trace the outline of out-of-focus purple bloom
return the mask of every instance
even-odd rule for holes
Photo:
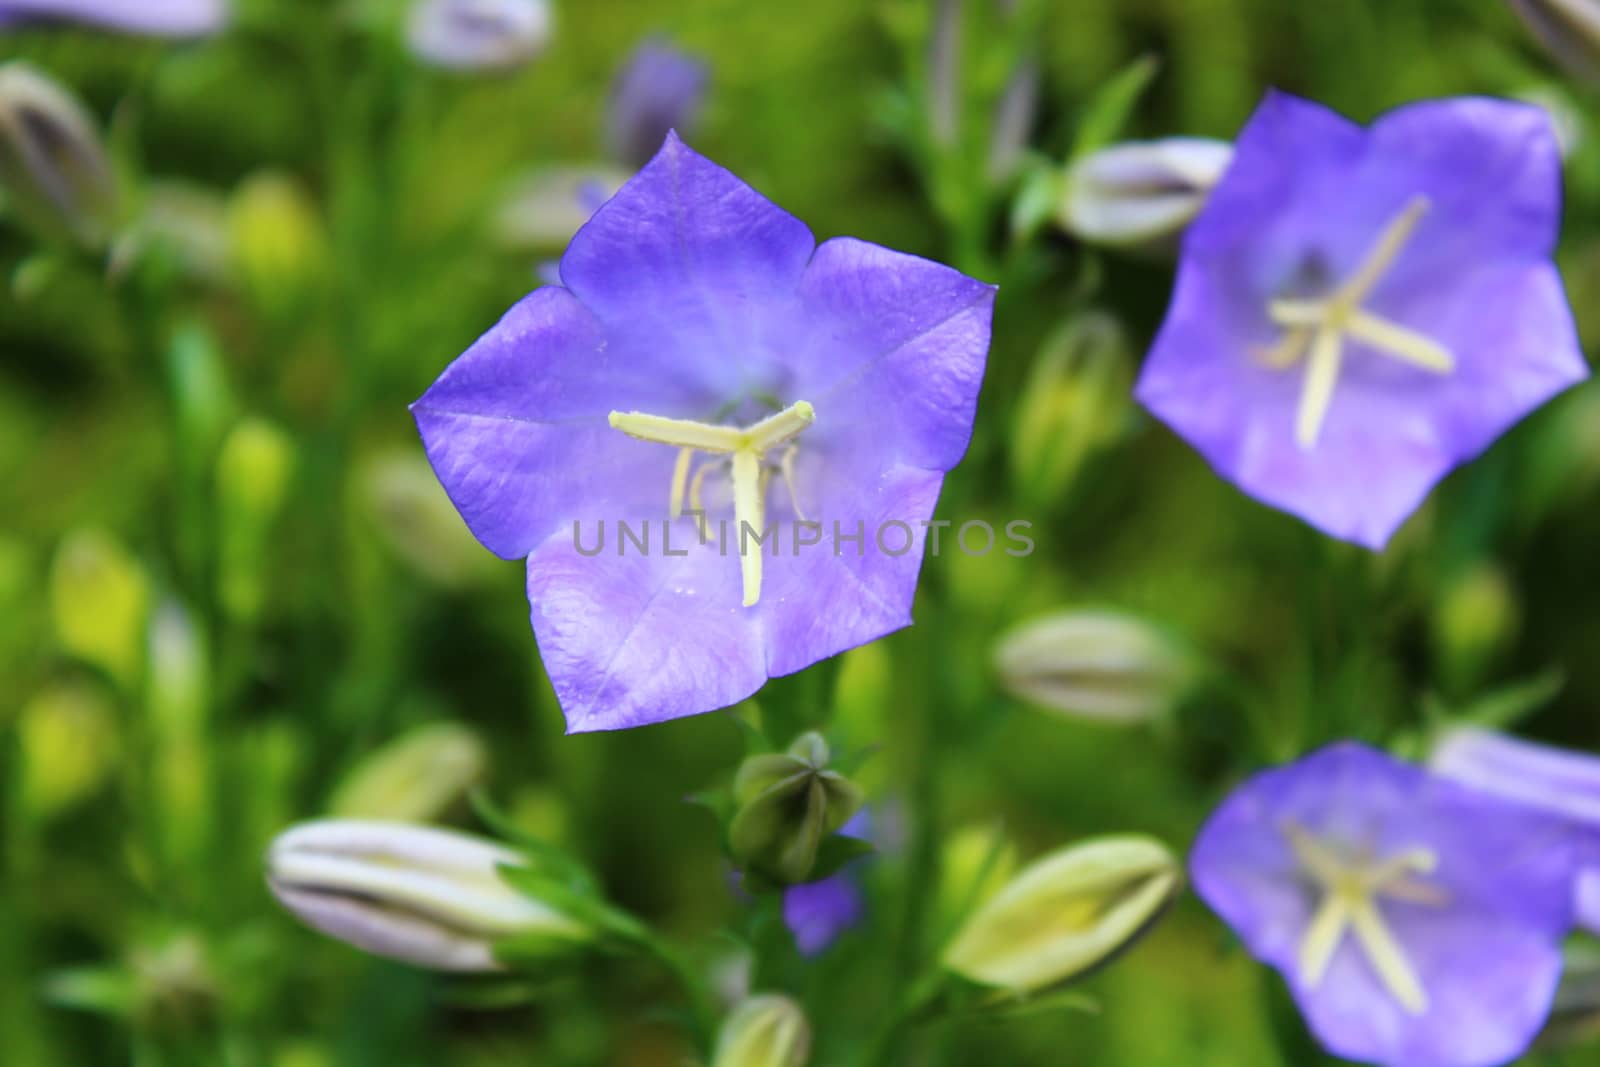
[[[1562,968],[1561,941],[1572,926],[1573,886],[1581,837],[1557,821],[1425,772],[1356,743],[1340,743],[1246,781],[1212,814],[1192,849],[1191,870],[1197,892],[1238,934],[1253,955],[1281,971],[1318,1041],[1339,1056],[1392,1067],[1488,1067],[1514,1059],[1528,1046],[1549,1013]]]
[[[462,70],[507,68],[526,62],[541,53],[551,33],[552,16],[548,0],[417,0],[411,10],[407,37],[414,53],[426,62],[440,67]]]
[[[1391,112],[1367,130],[1314,103],[1275,92],[1266,98],[1238,138],[1234,161],[1186,233],[1173,300],[1137,387],[1138,398],[1243,490],[1338,537],[1379,549],[1442,476],[1478,453],[1528,412],[1587,374],[1559,276],[1550,260],[1560,216],[1560,151],[1545,114],[1529,105],[1473,97],[1416,104]]]
[[[865,908],[864,897],[853,874],[848,867],[826,878],[789,888],[784,892],[783,907],[784,918],[802,955],[815,956],[825,950],[845,931],[861,920]],[[866,809],[861,809],[839,831],[842,835],[865,840],[872,839],[871,821]]]
[[[785,892],[783,903],[784,918],[801,953],[807,956],[817,955],[830,946],[839,935],[859,921],[864,911],[862,894],[851,875],[841,872],[821,880],[792,887]]]
[[[1430,753],[1429,765],[1433,772],[1590,830],[1590,846],[1576,890],[1576,907],[1579,924],[1600,934],[1600,757],[1520,740],[1486,729],[1462,727],[1448,731]]]
[[[528,557],[528,592],[540,651],[572,732],[651,724],[732,704],[777,677],[909,624],[924,533],[943,479],[967,448],[988,343],[994,288],[939,264],[846,237],[816,244],[807,226],[671,136],[659,154],[582,228],[560,262],[563,286],[535,290],[443,373],[412,409],[435,471],[478,539],[502,558]],[[646,533],[647,551],[622,541],[619,522]]]
[[[607,116],[606,141],[608,152],[615,161],[631,167],[641,167],[653,157],[669,132],[675,130],[681,135],[693,135],[711,78],[706,63],[660,39],[646,40],[634,51],[613,82]]]
[[[0,0],[0,28],[9,23],[41,21],[65,21],[95,24],[132,33],[176,37],[199,37],[219,32],[227,24],[229,4],[225,0]]]

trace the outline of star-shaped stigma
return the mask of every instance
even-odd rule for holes
[[[1351,857],[1292,822],[1283,828],[1303,875],[1323,894],[1300,942],[1297,961],[1301,977],[1308,988],[1315,989],[1322,981],[1348,930],[1353,933],[1375,975],[1395,1001],[1411,1015],[1421,1015],[1428,1010],[1429,999],[1400,942],[1393,935],[1378,904],[1381,898],[1440,907],[1448,903],[1442,891],[1416,878],[1434,873],[1438,857],[1428,848],[1407,848],[1382,859]]]
[[[1286,369],[1306,357],[1307,369],[1296,416],[1295,433],[1298,446],[1308,450],[1316,444],[1340,374],[1346,336],[1405,363],[1442,375],[1455,370],[1455,359],[1449,350],[1426,336],[1367,310],[1363,305],[1398,258],[1429,206],[1428,197],[1416,196],[1387,225],[1356,271],[1329,296],[1321,299],[1275,299],[1268,306],[1269,317],[1286,331],[1282,339],[1262,356],[1267,365]]]

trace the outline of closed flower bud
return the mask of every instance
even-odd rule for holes
[[[1171,639],[1146,622],[1132,616],[1108,611],[1065,611],[1026,622],[1000,636],[993,657],[1001,682],[1013,695],[1040,706],[1073,716],[1118,723],[1146,722],[1165,715],[1189,687],[1195,672],[1189,657]]]
[[[50,685],[25,704],[18,715],[16,730],[21,759],[21,798],[25,811],[45,820],[89,798],[104,784],[116,760],[118,748],[115,715],[109,701],[98,687],[81,682]]]
[[[144,569],[111,534],[99,529],[82,529],[68,534],[58,549],[50,570],[50,597],[56,632],[67,652],[102,669],[125,686],[132,687],[139,676],[143,662],[149,605],[149,584]]]
[[[1449,584],[1434,605],[1432,621],[1433,643],[1443,676],[1455,688],[1467,688],[1474,684],[1515,635],[1520,615],[1517,597],[1504,571],[1491,563],[1484,562],[1471,567]]]
[[[384,454],[366,464],[360,478],[363,508],[369,513],[376,534],[395,555],[413,570],[441,587],[460,588],[484,576],[496,574],[496,559],[475,540],[423,456],[411,451]]]
[[[707,64],[661,40],[647,40],[636,49],[614,81],[607,112],[606,129],[607,148],[612,159],[626,166],[642,167],[657,153],[669,131],[676,130],[681,136],[690,137],[698,121],[710,79]]]
[[[1122,143],[1105,148],[1072,163],[1065,177],[1064,194],[1058,210],[1058,222],[1069,233],[1089,243],[1116,246],[1169,247],[1200,208],[1232,159],[1232,146],[1226,142],[1196,138],[1171,138],[1159,141]]]
[[[1600,0],[1511,0],[1512,7],[1531,32],[1561,65],[1571,72],[1590,80],[1600,78]]]
[[[527,864],[521,854],[492,842],[464,834],[407,823],[329,819],[295,826],[275,839],[267,858],[267,883],[281,903],[309,926],[374,954],[433,969],[448,971],[492,971],[502,969],[493,952],[497,940],[546,938],[554,951],[587,943],[593,931],[554,906],[520,894],[502,879],[499,868]]]
[[[551,12],[548,0],[417,0],[411,11],[407,36],[413,52],[426,63],[445,68],[461,70],[510,68],[529,61],[543,51],[551,32]]]
[[[0,65],[0,183],[9,207],[21,221],[45,237],[66,237],[92,249],[107,242],[116,221],[117,196],[113,171],[94,118],[72,94],[32,66],[20,61]]]
[[[464,725],[449,722],[424,725],[387,744],[361,762],[338,789],[329,807],[332,815],[342,818],[372,818],[405,821],[426,821],[443,815],[480,781],[487,765],[487,751],[476,733]]]
[[[216,486],[218,499],[220,540],[218,572],[219,592],[224,607],[238,619],[253,619],[261,609],[265,593],[265,558],[268,536],[282,506],[294,462],[294,444],[286,433],[271,423],[254,417],[241,420],[223,441],[217,461]]]
[[[710,1067],[803,1067],[809,1061],[811,1041],[810,1027],[800,1006],[788,997],[775,994],[761,994],[744,999],[726,1018],[719,1032]]]
[[[555,165],[526,173],[513,181],[492,222],[493,235],[502,246],[511,250],[557,250],[565,247],[584,223],[622,186],[628,175],[619,168],[605,165]]]
[[[798,884],[810,880],[823,842],[840,829],[864,802],[860,789],[846,777],[826,769],[830,756],[826,742],[817,733],[807,733],[795,741],[786,753],[755,755],[740,766],[732,788],[738,809],[730,825],[730,848],[740,863],[781,884]]]
[[[328,239],[318,208],[302,185],[293,177],[277,173],[260,173],[248,179],[235,190],[228,205],[228,239],[234,270],[245,292],[266,315],[281,319],[297,312],[326,274],[329,256]]]
[[[211,832],[216,807],[209,802],[213,750],[208,746],[204,725],[210,694],[209,662],[202,637],[190,615],[177,602],[169,601],[158,606],[150,625],[146,696],[152,744],[148,754],[151,784],[161,812],[159,826],[174,849],[189,854],[200,847]]]
[[[1183,880],[1180,861],[1160,842],[1140,836],[1106,836],[1070,846],[1034,862],[969,918],[943,955],[944,967],[971,981],[1025,994],[1080,977],[1129,946],[1155,921],[1180,890]]]
[[[1012,481],[1025,501],[1039,507],[1061,499],[1088,458],[1117,440],[1129,423],[1132,360],[1126,335],[1115,319],[1103,313],[1092,312],[1075,317],[1048,340],[1038,356],[1021,397],[1012,423],[1010,454]]]
[[[164,737],[196,736],[206,711],[210,687],[209,666],[203,639],[191,615],[176,601],[167,601],[156,608],[150,625],[146,704],[152,715],[153,723]]]

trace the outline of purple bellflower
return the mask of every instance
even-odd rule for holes
[[[1388,1067],[1492,1067],[1521,1055],[1546,1021],[1562,969],[1561,943],[1571,926],[1578,837],[1564,824],[1398,761],[1357,743],[1339,743],[1244,782],[1209,818],[1192,849],[1191,872],[1198,895],[1239,935],[1252,955],[1280,970],[1317,1040],[1338,1056]]]
[[[1447,732],[1429,755],[1429,767],[1437,774],[1566,821],[1589,832],[1589,847],[1575,893],[1578,924],[1600,935],[1600,757],[1521,740],[1481,728],[1460,727]]]
[[[224,0],[0,0],[0,26],[15,22],[75,22],[95,24],[131,33],[173,37],[198,37],[213,34],[224,28],[228,18],[228,3]]]
[[[841,934],[861,920],[865,911],[864,898],[851,864],[826,878],[788,888],[783,895],[783,917],[801,954],[808,957],[819,955],[833,944]],[[838,832],[843,835],[868,840],[872,838],[871,818],[863,807]]]
[[[697,124],[710,82],[710,70],[704,62],[660,39],[649,39],[640,44],[617,75],[611,91],[607,115],[606,142],[611,158],[628,167],[641,167],[651,159],[669,132],[675,130],[691,135]]]
[[[1545,112],[1533,106],[1476,97],[1420,103],[1390,112],[1367,130],[1312,102],[1275,92],[1268,95],[1239,136],[1233,161],[1185,236],[1172,303],[1136,387],[1140,402],[1198,449],[1218,472],[1254,498],[1297,515],[1330,535],[1379,550],[1440,478],[1478,453],[1531,410],[1588,374],[1559,277],[1551,261],[1560,216],[1560,150]]]
[[[447,369],[412,408],[433,469],[476,537],[502,558],[526,557],[533,630],[571,732],[617,729],[662,721],[734,704],[764,683],[909,624],[924,537],[945,473],[961,459],[969,440],[988,343],[994,288],[938,264],[847,237],[816,244],[807,226],[671,135],[656,157],[579,231],[560,262],[561,285],[533,291]]]

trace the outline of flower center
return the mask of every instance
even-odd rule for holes
[[[776,465],[787,486],[796,515],[800,514],[794,481],[795,438],[816,420],[812,404],[802,400],[746,428],[632,412],[610,412],[609,425],[637,439],[676,446],[680,451],[674,467],[669,494],[669,518],[676,519],[683,514],[686,494],[692,511],[698,513],[704,539],[705,515],[700,499],[704,479],[709,469],[727,463],[737,524],[744,606],[754,606],[759,600],[762,578],[761,538],[765,535],[765,495],[771,469],[767,464],[767,454],[783,448]],[[700,466],[691,479],[690,470],[696,452],[722,458]],[[750,551],[746,534],[756,542],[754,551]]]
[[[1361,306],[1401,253],[1430,204],[1425,196],[1416,196],[1389,222],[1354,274],[1327,298],[1316,300],[1282,299],[1269,302],[1268,316],[1286,331],[1280,341],[1261,355],[1269,367],[1288,368],[1306,357],[1307,367],[1296,419],[1296,441],[1304,450],[1314,447],[1327,413],[1340,372],[1346,335],[1398,360],[1438,374],[1450,374],[1455,368],[1454,358],[1446,348],[1425,335],[1370,312]]]
[[[1306,987],[1314,989],[1321,982],[1347,930],[1352,931],[1371,968],[1389,994],[1412,1016],[1426,1013],[1429,1001],[1418,976],[1377,906],[1380,897],[1433,906],[1445,906],[1448,900],[1440,889],[1414,877],[1431,874],[1437,867],[1437,855],[1424,847],[1408,848],[1381,860],[1348,857],[1293,823],[1283,829],[1304,874],[1322,891],[1321,901],[1299,944],[1298,967]]]

